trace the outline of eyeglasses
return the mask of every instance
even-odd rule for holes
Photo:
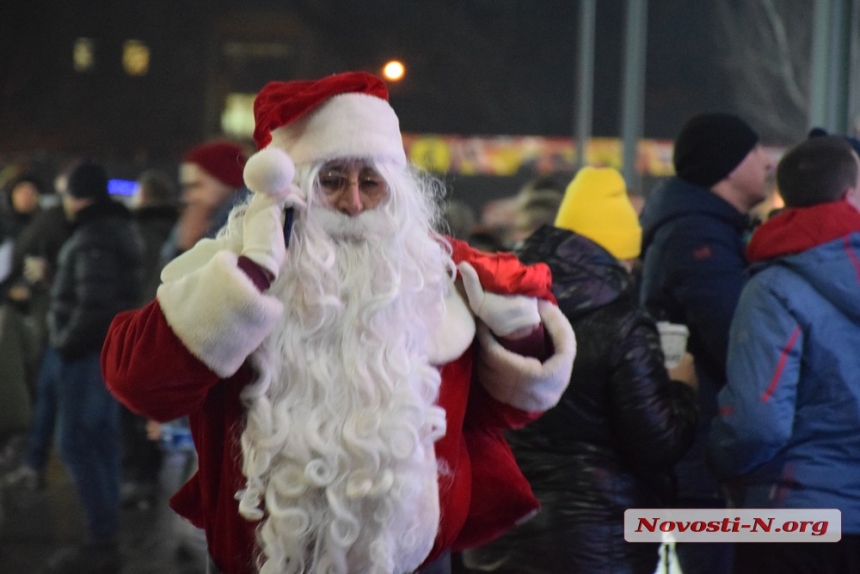
[[[344,164],[324,165],[318,175],[317,180],[322,191],[329,198],[340,194],[356,185],[363,196],[370,198],[376,198],[384,195],[388,192],[387,184],[380,174],[374,169],[366,165]]]

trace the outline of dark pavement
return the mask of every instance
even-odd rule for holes
[[[53,457],[48,470],[46,488],[35,492],[17,489],[0,489],[0,574],[36,574],[50,556],[59,549],[84,540],[84,520],[71,479],[62,464]],[[122,574],[205,574],[205,544],[198,531],[177,517],[167,505],[168,497],[178,489],[187,473],[188,453],[174,452],[167,455],[161,477],[160,491],[154,505],[149,508],[130,507],[123,510],[120,543],[123,560]],[[681,574],[673,556],[668,571],[658,567],[657,571]],[[453,572],[465,572],[455,567]]]
[[[54,552],[65,546],[85,541],[84,518],[70,477],[63,466],[56,458],[52,458],[47,474],[47,488],[36,491],[6,488],[0,491],[0,574],[34,574]],[[187,462],[187,453],[175,452],[167,456],[161,478],[161,488],[154,505],[125,508],[122,514],[120,548],[123,559],[122,574],[203,574],[205,569],[202,540],[197,531],[179,519],[167,505],[167,499],[181,485]]]

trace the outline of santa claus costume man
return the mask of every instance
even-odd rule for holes
[[[205,531],[213,564],[223,573],[403,573],[418,570],[446,551],[486,542],[535,512],[538,505],[503,439],[504,430],[525,425],[555,404],[568,381],[575,353],[574,332],[553,301],[548,267],[526,267],[510,255],[487,255],[435,232],[441,216],[441,185],[408,165],[396,116],[389,104],[386,86],[380,79],[366,73],[344,73],[313,81],[272,82],[255,99],[257,153],[245,165],[245,183],[255,192],[248,203],[235,209],[218,238],[202,241],[165,268],[156,299],[144,308],[116,316],[102,352],[102,369],[111,392],[131,409],[161,421],[188,415],[199,458],[199,472],[171,499],[172,508]],[[285,208],[295,214],[284,245]]]

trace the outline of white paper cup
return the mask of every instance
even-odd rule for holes
[[[662,321],[657,323],[661,339],[661,346],[665,356],[665,364],[666,368],[671,368],[678,365],[686,352],[689,330],[685,325],[672,323]]]

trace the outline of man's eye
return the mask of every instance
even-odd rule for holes
[[[319,178],[320,186],[330,189],[341,189],[345,184],[346,180],[347,179],[341,176],[331,175],[327,175]]]

